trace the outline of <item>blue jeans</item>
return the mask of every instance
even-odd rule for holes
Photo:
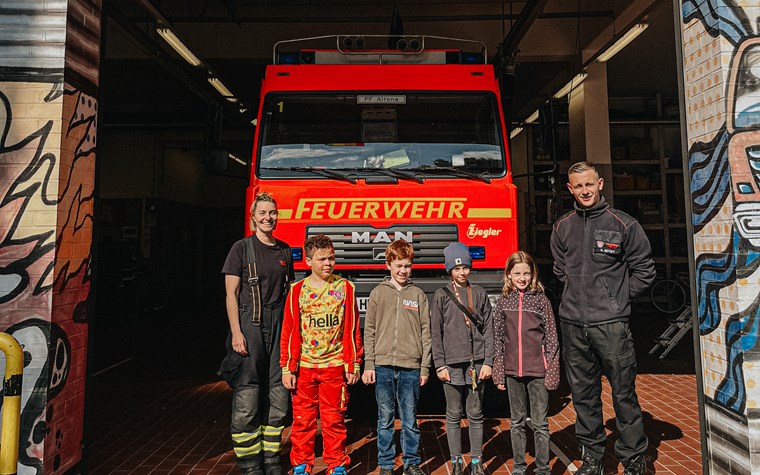
[[[404,466],[419,465],[421,459],[418,453],[420,438],[420,433],[417,423],[417,407],[420,391],[420,369],[411,369],[387,366],[377,366],[375,370],[376,376],[376,397],[378,408],[377,440],[378,444],[378,464],[380,468],[393,469],[396,449],[394,438],[395,410],[397,406],[403,428],[400,439]]]

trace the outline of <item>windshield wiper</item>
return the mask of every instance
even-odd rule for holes
[[[454,167],[445,167],[427,166],[423,166],[418,168],[414,169],[423,173],[427,173],[429,172],[438,174],[443,173],[453,174],[455,176],[475,179],[490,184],[491,182],[491,178],[487,176],[480,175],[470,172]]]
[[[420,177],[413,173],[396,169],[390,168],[375,168],[363,167],[361,168],[352,168],[344,169],[342,168],[338,170],[344,171],[361,172],[374,172],[393,177],[398,178],[413,180],[421,184],[424,183],[424,179]]]
[[[331,169],[311,167],[261,167],[260,170],[272,170],[285,171],[304,172],[308,172],[325,177],[337,179],[343,181],[347,181],[353,184],[358,183],[356,179]]]

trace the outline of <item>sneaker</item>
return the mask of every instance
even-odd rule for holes
[[[457,460],[451,460],[452,468],[451,475],[463,475],[464,473],[464,464],[462,459],[460,458],[455,459]]]
[[[307,465],[305,464],[300,464],[293,467],[292,475],[309,475],[311,474],[307,471]]]
[[[640,454],[628,460],[624,470],[624,475],[644,475],[646,472],[646,457],[644,454]]]
[[[604,471],[602,460],[595,459],[589,454],[584,451],[582,458],[583,463],[579,469],[575,473],[575,475],[603,475]]]
[[[405,475],[425,475],[425,471],[424,473],[417,464],[412,464],[405,467],[403,473]]]
[[[330,470],[328,470],[329,475],[346,475],[346,470],[344,466],[338,466]]]
[[[473,463],[471,463],[471,475],[485,475],[484,469],[481,462],[479,460],[477,461],[473,461]]]
[[[393,475],[393,470],[391,469],[385,468],[381,468],[379,474],[380,475]]]

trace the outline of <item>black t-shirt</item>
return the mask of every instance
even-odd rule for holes
[[[283,298],[286,279],[289,273],[291,283],[294,279],[294,271],[292,267],[288,268],[285,252],[290,252],[290,248],[285,242],[278,240],[271,246],[263,244],[254,234],[253,239],[255,251],[256,272],[259,278],[259,283],[261,290],[262,303],[266,305],[279,302]],[[234,243],[226,259],[222,270],[222,274],[233,275],[241,278],[241,291],[250,296],[250,287],[246,279],[248,262],[245,250],[245,244],[244,239]]]

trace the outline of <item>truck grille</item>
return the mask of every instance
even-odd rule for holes
[[[456,225],[398,225],[385,228],[376,228],[372,226],[345,226],[313,225],[306,228],[306,238],[318,234],[324,234],[332,239],[335,249],[337,263],[346,264],[376,264],[385,262],[385,250],[388,244],[397,239],[404,239],[410,242],[414,248],[414,263],[443,263],[443,249],[449,244],[458,240],[458,234]]]

